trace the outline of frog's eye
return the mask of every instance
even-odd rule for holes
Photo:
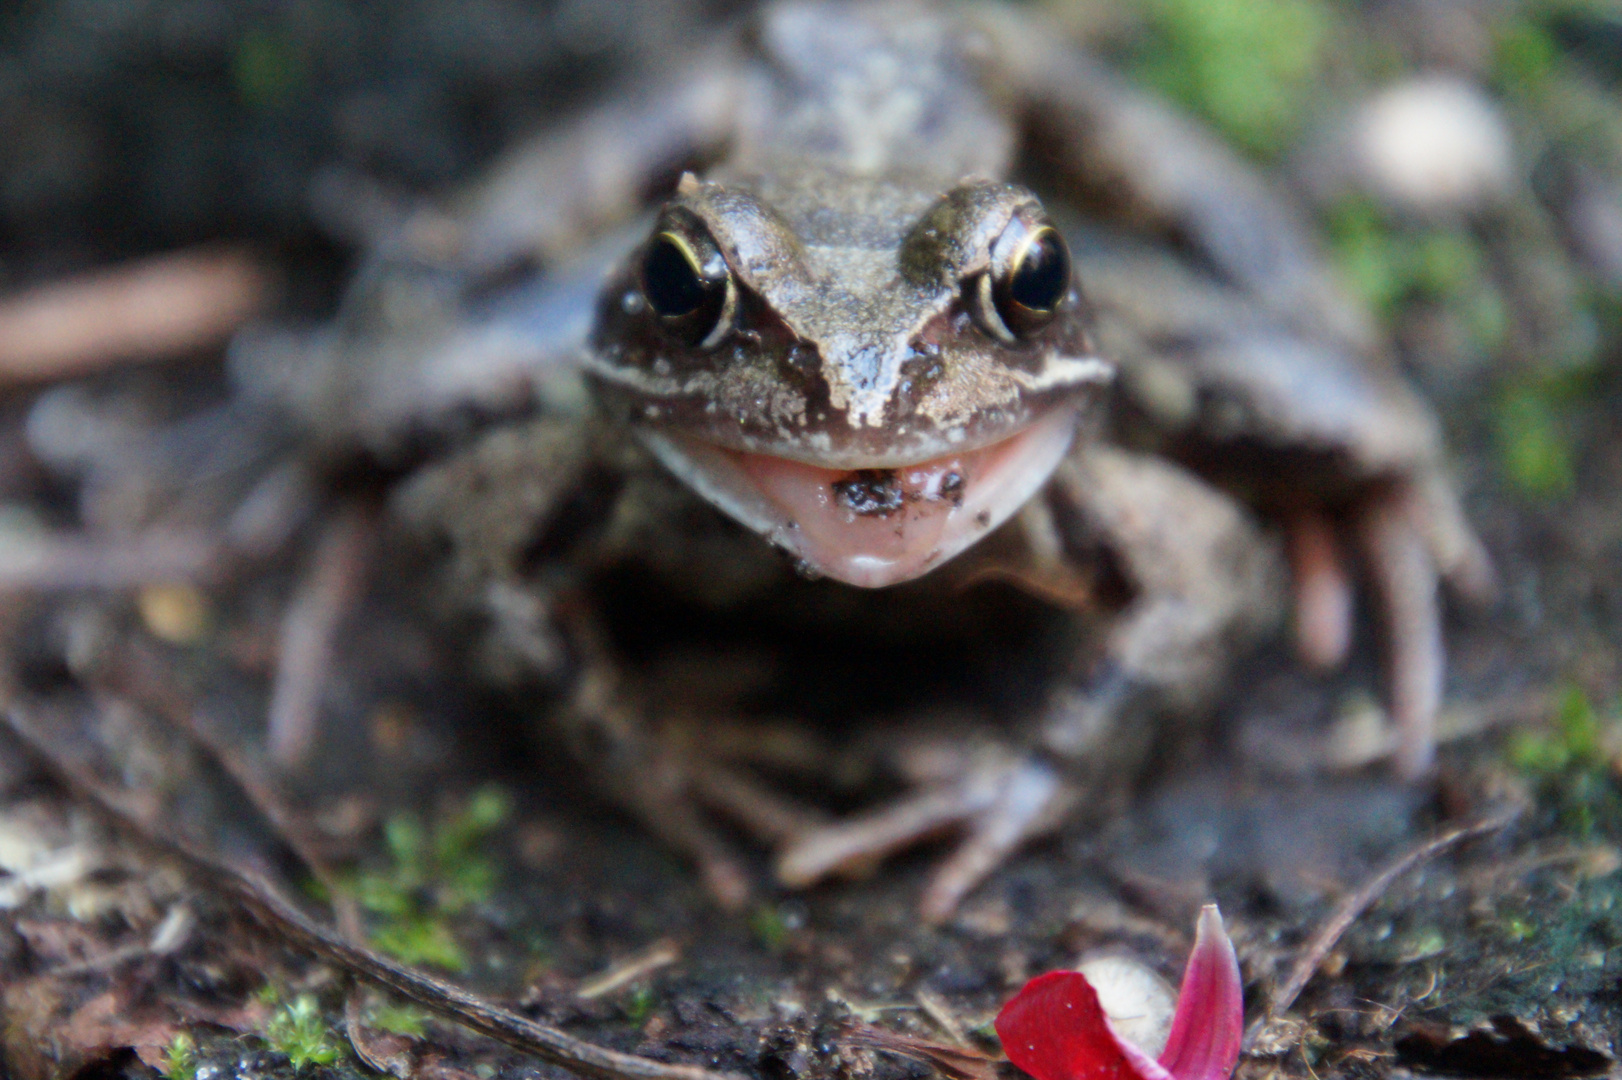
[[[1072,283],[1071,257],[1063,237],[1051,225],[1029,225],[1015,217],[992,247],[992,268],[975,282],[974,311],[985,330],[1009,344],[1051,323],[1068,294]]]
[[[724,259],[711,243],[695,243],[675,231],[661,231],[654,236],[644,252],[641,269],[642,291],[666,334],[685,345],[709,348],[719,343],[728,332],[735,303],[734,287]]]

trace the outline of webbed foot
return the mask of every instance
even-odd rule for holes
[[[1055,829],[1074,805],[1077,793],[1048,762],[1001,747],[987,747],[971,756],[960,775],[935,782],[879,810],[799,834],[779,849],[776,861],[777,878],[788,887],[805,887],[830,876],[858,872],[890,854],[947,831],[958,830],[965,834],[955,849],[933,872],[920,898],[919,913],[929,923],[940,923],[951,915],[965,895],[983,881],[1025,842]]]
[[[1362,558],[1380,611],[1384,631],[1389,705],[1395,736],[1393,758],[1399,774],[1411,779],[1423,775],[1434,763],[1435,719],[1442,701],[1445,663],[1440,596],[1444,580],[1454,593],[1479,606],[1490,602],[1497,588],[1489,558],[1464,520],[1452,491],[1441,483],[1405,482],[1378,486],[1354,506],[1347,532]],[[1322,512],[1300,511],[1289,520],[1297,647],[1304,660],[1321,669],[1338,666],[1349,652],[1353,615],[1353,587],[1333,524]]]

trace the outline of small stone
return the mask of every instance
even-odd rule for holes
[[[1399,208],[1427,214],[1467,211],[1504,194],[1513,184],[1515,166],[1510,132],[1496,105],[1475,85],[1452,76],[1430,75],[1402,82],[1373,97],[1363,106],[1355,126],[1354,145],[1360,173],[1372,192]]]

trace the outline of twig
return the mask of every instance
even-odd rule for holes
[[[180,688],[180,681],[150,642],[134,640],[88,673],[95,684],[154,713],[212,758],[310,875],[336,897],[344,895],[325,859],[319,856],[304,824],[298,819],[274,781],[200,713],[197,703]]]
[[[915,992],[915,997],[921,1009],[937,1025],[953,1044],[961,1048],[969,1045],[962,1025],[951,1008],[942,998],[927,987],[921,987]]]
[[[1493,833],[1507,826],[1519,816],[1522,807],[1516,806],[1501,810],[1476,822],[1454,828],[1405,852],[1388,863],[1361,886],[1342,900],[1303,947],[1286,980],[1274,994],[1267,1011],[1267,1017],[1277,1017],[1289,1008],[1341,936],[1401,875],[1466,840]]]
[[[280,637],[279,660],[268,711],[268,744],[272,760],[284,768],[296,766],[306,761],[318,727],[321,698],[335,651],[336,637],[344,619],[360,598],[377,527],[372,513],[357,504],[342,509],[322,534],[308,571],[283,618]]]
[[[119,799],[102,784],[69,762],[48,740],[38,737],[15,703],[1,713],[7,728],[71,791],[148,845],[180,861],[205,882],[239,900],[263,927],[289,947],[330,963],[351,975],[396,994],[428,1010],[525,1053],[594,1080],[740,1080],[734,1076],[694,1066],[674,1065],[602,1048],[493,1005],[470,992],[397,963],[365,947],[350,943],[335,931],[315,922],[258,876],[226,864],[177,837],[161,834],[138,815],[123,807]]]
[[[840,1040],[847,1045],[861,1047],[894,1054],[930,1065],[949,1080],[996,1080],[999,1074],[996,1060],[971,1047],[941,1044],[873,1027],[862,1022],[848,1025]]]
[[[0,301],[0,385],[67,378],[111,368],[123,362],[159,359],[221,343],[265,306],[272,287],[267,273],[241,250],[194,250],[164,255],[29,289]]]
[[[207,582],[220,572],[229,552],[220,537],[210,533],[155,530],[125,539],[73,535],[36,540],[0,538],[0,591],[60,589],[120,589],[145,585]]]
[[[672,941],[667,939],[658,941],[640,953],[612,966],[604,972],[585,981],[576,991],[577,996],[590,1000],[605,996],[660,969],[678,962],[681,956],[680,948]]]

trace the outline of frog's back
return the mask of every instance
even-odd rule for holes
[[[771,181],[814,173],[900,184],[938,193],[968,176],[998,178],[1007,174],[1016,135],[1002,108],[985,90],[977,57],[985,44],[948,13],[924,3],[804,2],[774,4],[760,15],[746,41],[751,60],[727,174]]]

